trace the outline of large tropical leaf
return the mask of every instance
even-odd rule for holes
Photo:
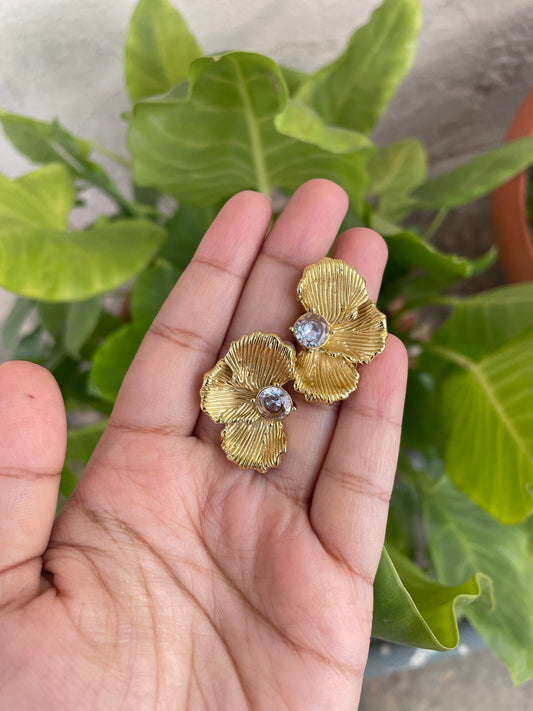
[[[67,226],[68,216],[72,207],[74,198],[74,187],[72,179],[68,172],[60,164],[51,164],[14,180],[0,174],[0,233],[35,227],[63,229]]]
[[[189,31],[183,17],[167,0],[140,0],[136,7],[131,20],[125,46],[125,72],[126,84],[131,100],[135,102],[141,99],[163,93],[186,78],[190,62],[199,56],[201,52],[194,38]]]
[[[533,163],[533,137],[526,137],[501,145],[494,149],[475,157],[446,173],[437,176],[420,185],[414,192],[413,196],[420,207],[449,208],[457,207],[468,203],[490,192],[500,185],[506,182]]]
[[[0,285],[22,296],[47,301],[81,301],[110,290],[132,277],[141,270],[157,250],[165,236],[164,231],[154,223],[143,220],[100,221],[95,227],[79,232],[70,232],[65,228],[74,197],[72,178],[62,165],[51,164],[13,181],[0,175]]]
[[[30,228],[22,232],[12,231],[0,232],[0,286],[26,297],[50,301],[68,301],[83,300],[110,290],[123,283],[137,274],[156,252],[164,236],[163,230],[153,223],[142,220],[123,220],[106,224],[102,224],[81,232],[76,233],[40,228]]]
[[[526,517],[533,510],[533,356],[533,333],[530,329],[497,350],[477,360],[449,346],[433,345],[430,351],[457,366],[461,369],[445,380],[442,386],[442,406],[443,420],[449,432],[446,451],[447,471],[453,482],[476,502],[503,523],[514,523]]]
[[[238,191],[252,188],[270,195],[273,186],[292,190],[311,177],[331,178],[343,185],[356,205],[360,204],[366,183],[363,156],[366,149],[354,151],[354,145],[369,145],[367,141],[355,133],[344,149],[332,140],[333,150],[348,151],[333,153],[322,147],[328,139],[328,127],[321,127],[316,117],[299,125],[294,116],[302,114],[299,105],[291,106],[275,126],[274,120],[287,108],[288,92],[282,75],[275,62],[261,55],[241,52],[231,52],[220,56],[199,58],[192,63],[189,76],[190,84],[183,83],[163,97],[138,103],[130,120],[129,139],[136,181],[143,186],[154,186],[184,202],[196,204],[215,203]],[[344,132],[345,143],[349,132]]]
[[[326,124],[366,133],[370,132],[387,106],[398,85],[411,66],[415,52],[415,47],[420,25],[420,4],[418,0],[386,0],[373,13],[369,22],[353,34],[344,53],[329,65],[322,68],[301,85],[296,97],[315,109]]]
[[[475,600],[464,612],[492,650],[509,668],[515,684],[525,681],[533,675],[533,607],[531,600],[533,585],[533,562],[526,529],[522,526],[506,526],[499,523],[472,502],[443,477],[436,485],[423,487],[421,493],[426,526],[432,558],[440,579],[452,587],[478,570],[491,578],[495,605],[491,609]]]
[[[446,346],[463,354],[476,361],[500,347],[529,327],[533,327],[533,282],[500,287],[456,301],[453,312],[442,328],[435,334],[433,342]]]
[[[490,582],[485,576],[469,574],[461,582],[451,586],[443,585],[431,579],[413,564],[408,558],[391,548],[383,551],[374,586],[374,613],[372,634],[379,638],[394,642],[443,651],[455,647],[459,639],[456,614],[482,594],[485,605],[490,598]]]

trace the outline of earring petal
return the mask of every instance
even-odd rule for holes
[[[222,432],[222,448],[229,459],[243,469],[254,469],[264,474],[268,469],[278,467],[281,456],[287,451],[287,440],[282,422],[261,419],[252,424],[237,422],[227,425]]]
[[[232,343],[224,359],[232,371],[234,382],[239,384],[244,388],[256,393],[262,389],[274,384],[281,386],[293,377],[293,366],[295,351],[293,346],[281,340],[277,335],[255,332]]]
[[[364,280],[353,267],[340,259],[333,259],[325,257],[317,263],[306,267],[297,288],[298,297],[306,311],[314,311],[326,319],[330,326],[340,322],[348,321],[356,315],[358,307],[369,299]]]
[[[303,350],[297,354],[294,387],[305,396],[306,400],[315,401],[331,404],[339,400],[345,399],[352,392],[356,389],[359,377],[357,370],[354,364],[341,356],[334,357],[321,350]]]
[[[221,359],[212,370],[206,373],[200,393],[201,397],[201,408],[215,423],[231,423],[239,421],[250,423],[257,421],[260,416],[255,404],[254,394],[243,388],[237,387],[233,380],[233,373],[225,361]]]
[[[369,363],[375,356],[383,351],[387,337],[386,322],[386,317],[380,312],[372,301],[368,301],[359,306],[356,319],[336,324],[330,333],[327,343],[323,347],[324,351],[333,356],[341,355],[355,363]]]

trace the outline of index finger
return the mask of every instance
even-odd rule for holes
[[[222,345],[230,321],[251,268],[259,251],[271,219],[271,202],[265,195],[251,191],[244,191],[236,195],[226,203],[206,233],[193,258],[159,312],[144,339],[124,380],[112,414],[112,425],[140,431],[171,431],[175,434],[190,434],[198,417],[199,403],[198,394],[204,372],[212,365]]]

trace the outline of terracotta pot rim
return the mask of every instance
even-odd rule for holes
[[[524,171],[494,192],[491,199],[492,218],[496,239],[499,250],[499,259],[510,282],[533,281],[533,239],[527,215],[527,205],[528,171]],[[533,89],[528,95],[518,111],[506,137],[508,141],[527,136],[533,136]]]

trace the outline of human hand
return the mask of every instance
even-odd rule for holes
[[[0,367],[0,705],[5,710],[160,709],[339,711],[357,708],[371,629],[372,585],[381,551],[398,450],[406,374],[406,349],[390,335],[384,352],[361,370],[359,388],[346,400],[331,407],[296,399],[298,411],[284,421],[289,446],[279,468],[263,474],[241,470],[229,462],[220,448],[220,428],[199,411],[199,391],[204,373],[225,353],[230,341],[257,329],[284,337],[300,312],[295,289],[304,267],[326,255],[348,207],[345,193],[333,183],[316,179],[298,189],[265,239],[272,211],[267,197],[251,192],[239,193],[225,205],[151,327],[125,379],[108,426],[71,499],[53,524],[66,435],[65,414],[57,384],[46,370],[29,363],[9,362]],[[353,264],[365,279],[371,299],[377,296],[386,258],[386,244],[375,232],[357,227],[339,236],[332,255]]]

